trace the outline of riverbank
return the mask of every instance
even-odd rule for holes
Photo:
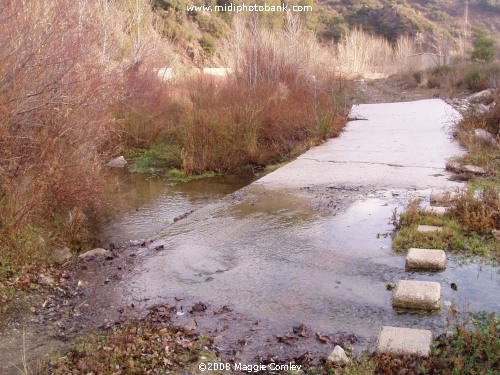
[[[122,327],[135,316],[138,320],[148,314],[149,308],[154,309],[155,301],[131,302],[134,306],[127,304],[128,308],[120,312],[119,304],[124,304],[124,300],[116,300],[117,296],[115,288],[127,278],[129,273],[134,273],[137,266],[145,259],[153,254],[172,251],[171,244],[167,243],[146,243],[144,248],[124,250],[114,251],[119,256],[108,260],[100,258],[94,262],[77,265],[74,269],[79,271],[70,277],[71,287],[83,294],[78,298],[69,298],[52,297],[53,306],[35,317],[28,313],[26,317],[27,321],[42,318],[46,314],[54,314],[48,321],[44,318],[40,321],[44,324],[49,321],[53,322],[54,331],[51,335],[57,336],[62,332],[66,333],[61,337],[73,337],[76,333],[80,334],[86,332],[96,330],[100,325],[103,330],[108,324],[108,330],[118,322],[118,327]],[[313,220],[332,213],[341,214],[351,201],[359,200],[368,195],[372,195],[377,198],[377,189],[363,187],[361,183],[350,186],[343,182],[326,189],[309,188],[305,185],[300,194],[309,198],[305,200],[286,195],[284,200],[276,194],[261,194],[255,191],[252,198],[245,202],[242,195],[234,194],[234,204],[242,203],[239,209],[242,213],[234,212],[237,217],[250,214],[255,215],[261,213],[287,212],[291,206],[296,207],[298,211],[307,211],[296,214],[292,212],[284,216],[290,215],[289,219],[285,220],[293,228],[294,222]],[[310,324],[298,321],[295,327],[305,324],[307,334],[303,333],[304,337],[300,336],[301,328],[294,332],[293,325],[280,329],[268,330],[274,323],[265,323],[260,320],[261,328],[256,331],[240,332],[234,332],[226,350],[230,352],[241,347],[252,353],[252,346],[247,343],[243,345],[237,342],[243,337],[250,337],[259,333],[266,337],[264,332],[272,332],[273,345],[269,346],[268,342],[256,341],[269,354],[278,353],[284,342],[294,342],[295,353],[291,351],[281,357],[283,359],[291,359],[301,357],[305,348],[315,347],[312,357],[319,363],[328,355],[334,344],[341,344],[345,347],[353,347],[351,341],[359,343],[359,336],[335,336],[324,343],[322,339],[331,335],[330,330],[323,330]],[[175,306],[177,310],[174,317],[193,317],[187,314],[177,316],[177,312],[191,311],[197,303],[201,303],[208,307],[207,314],[209,315],[223,308],[209,299],[203,298],[193,300],[183,294],[170,297],[170,306]],[[186,275],[198,282],[207,283],[207,287],[213,287],[210,283],[220,276],[226,273],[225,268],[218,269],[214,268],[212,274]],[[241,311],[234,307],[228,307],[238,312],[226,321],[230,322],[238,316],[248,323],[244,326],[252,328],[252,323],[260,319],[255,319],[246,311]],[[377,233],[387,233],[391,231],[391,227],[378,227],[371,237],[370,233],[371,229],[366,231],[367,235],[366,240],[371,241],[377,240]],[[208,331],[209,327],[203,326],[199,311],[195,319],[199,332]],[[390,215],[390,206],[385,214],[377,214],[383,223]],[[324,228],[338,234],[343,226],[333,227]],[[212,329],[212,337],[218,337],[220,333],[216,325]],[[174,228],[174,232],[185,230],[187,225],[177,225],[178,229]],[[191,322],[187,320],[178,322],[182,327]],[[254,234],[249,242],[263,237]],[[363,218],[361,211],[351,217],[358,217]],[[104,309],[107,313],[102,315],[101,307],[110,306]],[[389,162],[393,168],[398,168],[396,164],[403,164]],[[311,176],[307,175],[304,181],[311,181]],[[149,304],[147,310],[140,306],[144,304]],[[221,215],[216,213],[207,215],[208,217]],[[33,280],[31,284],[37,285],[39,280]],[[81,323],[71,328],[74,321]],[[69,306],[68,311],[61,307],[65,305]],[[386,244],[374,244],[377,246],[389,246]],[[385,282],[381,282],[385,294]],[[109,292],[103,293],[104,288],[108,288]],[[402,196],[399,204],[403,204],[404,200]],[[316,319],[316,315],[311,315],[311,319]],[[179,224],[190,222],[182,220]],[[61,315],[55,311],[66,312]],[[301,230],[301,237],[306,234]],[[314,333],[319,332],[319,339]],[[381,298],[387,299],[389,294]],[[218,339],[223,341],[224,335]],[[89,303],[90,295],[93,302]],[[354,224],[358,229],[360,224]],[[59,286],[55,284],[54,291]],[[291,307],[294,312],[297,307]],[[106,316],[110,311],[112,316]],[[395,194],[402,194],[399,190]],[[78,286],[80,280],[83,284]],[[180,297],[180,302],[175,299]],[[312,159],[318,159],[315,155]],[[210,269],[217,265],[211,265]],[[87,274],[85,278],[80,276]],[[96,293],[90,293],[94,289]],[[286,339],[289,335],[292,339]],[[293,247],[297,246],[298,241]],[[74,317],[78,314],[79,318]],[[18,344],[22,343],[21,339]]]

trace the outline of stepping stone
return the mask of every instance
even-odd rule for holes
[[[414,355],[426,357],[430,356],[432,339],[433,339],[432,332],[428,330],[394,327],[386,326],[382,326],[380,332],[377,343],[376,352],[380,354],[384,353],[392,355]]]
[[[440,284],[436,282],[424,281],[402,280],[397,282],[396,286],[393,291],[392,300],[392,304],[394,308],[416,309],[421,310],[438,310],[441,306],[441,288]]]
[[[408,251],[406,261],[406,268],[409,269],[434,270],[444,270],[446,267],[446,255],[443,250],[433,249],[426,249],[410,248]]]
[[[437,215],[444,215],[447,209],[447,207],[441,206],[427,206],[424,208],[424,212],[433,213]]]
[[[417,230],[419,232],[439,232],[443,230],[443,227],[439,226],[423,225],[418,225]]]
[[[458,197],[458,193],[455,191],[437,190],[433,190],[430,195],[430,202],[433,203],[449,203],[449,202],[454,200]]]

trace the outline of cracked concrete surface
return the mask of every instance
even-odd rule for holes
[[[404,189],[452,188],[459,187],[459,183],[450,181],[451,174],[445,170],[445,163],[448,158],[464,152],[450,134],[451,125],[461,116],[453,108],[440,99],[431,99],[412,102],[358,105],[353,108],[351,117],[364,117],[367,121],[350,121],[344,133],[338,138],[329,140],[322,145],[312,149],[285,166],[261,179],[256,183],[269,188],[298,189],[313,185],[334,184],[338,185]]]

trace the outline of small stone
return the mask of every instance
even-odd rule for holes
[[[441,206],[427,206],[424,208],[424,212],[432,213],[438,215],[443,215],[446,213],[447,207]]]
[[[51,287],[55,285],[55,281],[54,278],[48,275],[40,274],[38,277],[38,282],[43,285],[49,286]]]
[[[350,362],[350,360],[346,354],[343,348],[338,345],[336,345],[333,350],[331,354],[328,356],[327,361],[328,362],[335,364],[345,364]]]
[[[127,163],[127,162],[123,156],[120,156],[112,160],[105,164],[106,167],[119,168],[124,168]]]
[[[458,193],[455,191],[439,190],[433,190],[431,193],[430,198],[430,202],[433,203],[448,203],[458,198]]]
[[[418,225],[417,230],[419,232],[425,232],[423,233],[430,232],[441,232],[443,229],[444,228],[439,226],[423,225]]]
[[[87,259],[96,256],[102,256],[107,257],[111,256],[111,252],[108,251],[108,250],[101,248],[96,248],[92,250],[90,250],[88,251],[79,255],[79,258],[82,259]]]
[[[442,270],[446,269],[446,255],[443,250],[433,249],[426,249],[410,248],[408,251],[406,261],[406,269]]]
[[[428,357],[431,351],[432,336],[432,332],[428,330],[415,329],[395,327],[382,326],[379,335],[377,345],[376,352],[380,354],[401,355],[414,355]]]
[[[426,310],[438,310],[441,306],[441,286],[438,282],[406,280],[402,280],[397,283],[393,292],[392,301],[393,308],[400,308]]]
[[[185,324],[184,327],[187,331],[191,331],[197,328],[197,324],[195,320],[191,320]]]
[[[474,130],[474,140],[478,143],[482,145],[493,147],[497,147],[497,142],[492,134],[487,131],[479,128]]]
[[[469,165],[465,165],[461,168],[463,172],[475,174],[480,175],[486,175],[487,173],[487,172],[484,168],[477,166]]]

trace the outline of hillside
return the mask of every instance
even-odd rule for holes
[[[290,5],[313,5],[313,12],[301,12],[299,15],[306,27],[315,32],[323,42],[338,41],[347,30],[359,27],[366,31],[385,37],[393,44],[401,35],[407,35],[415,39],[421,50],[440,50],[444,43],[452,49],[467,48],[467,43],[462,42],[463,36],[470,36],[473,26],[487,30],[494,37],[500,36],[500,2],[496,0],[470,0],[467,6],[465,0],[319,0],[315,2],[308,0],[294,0],[285,2]],[[222,64],[219,53],[219,41],[230,34],[230,25],[236,13],[228,12],[187,11],[186,5],[225,5],[231,3],[223,0],[208,2],[200,0],[191,1],[183,0],[154,0],[153,8],[161,20],[161,34],[172,42],[174,51],[179,54],[182,65],[189,64],[201,66]],[[284,24],[285,12],[258,12],[261,24],[273,28],[279,28]],[[264,3],[279,5],[280,1],[272,0]],[[242,4],[241,0],[233,4]],[[467,7],[467,24],[465,21]]]

